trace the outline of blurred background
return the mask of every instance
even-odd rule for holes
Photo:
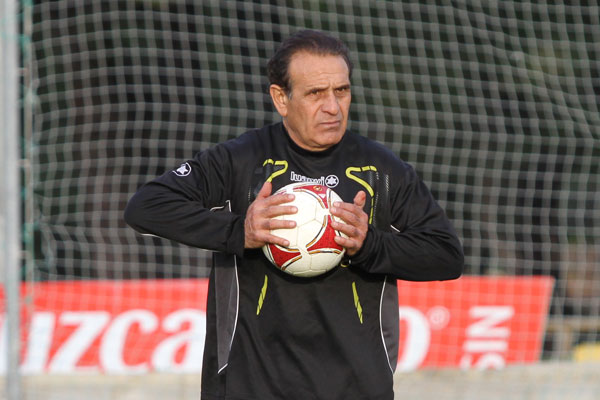
[[[584,380],[594,371],[579,369],[575,364],[600,358],[600,8],[596,2],[427,0],[423,1],[222,1],[144,0],[70,1],[18,1],[22,170],[23,260],[24,306],[35,313],[36,283],[86,281],[190,280],[208,277],[210,253],[158,238],[140,236],[126,226],[121,215],[128,199],[142,183],[175,168],[204,148],[280,119],[269,99],[265,65],[282,39],[302,28],[330,31],[349,45],[354,65],[349,128],[384,144],[417,169],[453,222],[464,245],[468,277],[551,277],[553,283],[542,327],[538,363],[567,363]],[[25,330],[33,324],[25,312],[22,324]],[[47,297],[58,301],[65,293],[59,291]],[[551,382],[552,375],[537,380]]]

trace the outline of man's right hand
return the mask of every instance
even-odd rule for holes
[[[286,247],[289,246],[288,240],[282,238],[271,234],[271,230],[277,229],[292,228],[296,227],[296,222],[289,220],[273,219],[278,215],[293,214],[297,212],[297,207],[284,204],[294,200],[294,194],[285,194],[271,195],[272,187],[271,182],[265,182],[254,201],[250,205],[247,211],[244,224],[245,232],[245,248],[259,248],[263,246],[267,243],[272,243]]]

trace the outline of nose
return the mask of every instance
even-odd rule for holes
[[[333,115],[337,115],[339,111],[340,107],[339,102],[338,104],[338,99],[333,92],[334,91],[327,92],[327,95],[323,98],[323,102],[321,107],[323,111],[329,114]]]

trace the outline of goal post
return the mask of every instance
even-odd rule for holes
[[[0,196],[0,209],[2,213],[0,223],[1,228],[0,239],[0,270],[4,295],[4,318],[2,329],[6,332],[0,345],[4,350],[5,359],[1,360],[5,368],[6,396],[7,400],[16,400],[21,398],[20,377],[20,305],[21,239],[21,201],[20,172],[21,149],[19,144],[21,136],[19,120],[20,116],[19,89],[19,59],[18,0],[0,0],[0,100],[1,162],[0,166],[3,192]]]

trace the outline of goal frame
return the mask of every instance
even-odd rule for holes
[[[5,364],[6,370],[5,383],[7,400],[16,400],[21,398],[21,380],[19,368],[20,354],[20,276],[21,252],[20,159],[19,87],[18,15],[18,0],[0,0],[0,55],[0,94],[0,121],[3,121],[1,140],[2,144],[2,178],[4,193],[0,198],[0,208],[2,212],[2,231],[0,267],[6,306],[4,322],[7,340],[1,346],[5,346],[6,360],[0,360]]]

